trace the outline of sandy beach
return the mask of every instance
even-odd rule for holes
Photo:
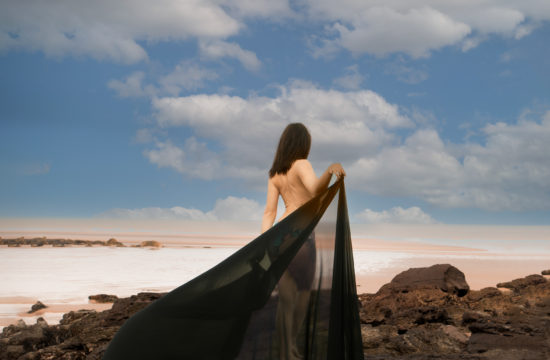
[[[111,304],[96,304],[88,302],[88,296],[102,293],[125,297],[145,291],[160,292],[170,291],[206,271],[258,236],[258,224],[254,222],[191,222],[167,220],[135,221],[116,219],[5,219],[0,219],[0,236],[4,239],[24,237],[31,238],[97,240],[106,241],[112,237],[128,246],[123,248],[103,246],[32,247],[25,245],[18,247],[0,246],[0,328],[21,319],[32,324],[41,315],[50,323],[57,323],[66,311],[81,309],[103,310]],[[440,263],[449,263],[463,271],[471,288],[478,289],[495,285],[499,282],[539,273],[550,266],[550,227],[503,227],[444,225],[416,226],[394,225],[363,225],[351,224],[355,266],[358,293],[373,293],[399,273],[412,267],[428,266]],[[163,244],[161,249],[130,247],[148,240],[155,240]],[[26,314],[38,299],[49,307],[34,314]]]
[[[36,248],[28,246],[14,247],[0,246],[0,277],[4,286],[0,290],[0,328],[23,319],[27,324],[34,323],[40,315],[50,323],[57,323],[63,314],[72,310],[85,309],[100,311],[110,308],[111,304],[98,304],[88,301],[87,296],[102,293],[124,297],[144,291],[162,292],[169,291],[199,275],[235,252],[250,239],[236,236],[220,242],[220,238],[203,236],[192,240],[166,241],[161,249],[143,248],[116,248],[97,246],[91,247],[71,246],[56,248],[48,245]],[[438,263],[449,263],[463,271],[472,290],[495,285],[501,281],[540,273],[541,269],[550,268],[550,256],[545,253],[497,253],[478,248],[452,245],[448,246],[426,243],[358,238],[354,241],[354,257],[358,293],[373,293],[399,273],[412,267],[429,266]],[[37,300],[47,304],[47,308],[31,314],[26,313]],[[123,242],[128,246],[137,244],[142,240],[134,238]]]

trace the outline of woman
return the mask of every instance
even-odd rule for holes
[[[293,123],[288,125],[282,133],[269,175],[266,206],[262,221],[262,232],[268,230],[274,223],[276,216],[279,194],[285,203],[285,211],[279,220],[280,221],[328,187],[332,174],[341,177],[346,175],[342,166],[338,163],[331,164],[318,179],[308,159],[311,142],[311,137],[306,127],[300,123]],[[280,358],[286,360],[302,358],[297,348],[297,337],[305,317],[310,295],[310,288],[315,270],[315,243],[313,233],[299,251],[281,278],[278,285],[279,301],[277,316],[277,331],[279,340]]]

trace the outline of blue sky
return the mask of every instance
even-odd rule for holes
[[[550,7],[546,1],[472,1],[468,2],[410,1],[267,1],[262,0],[164,1],[51,1],[1,2],[0,14],[0,217],[105,217],[259,221],[265,199],[265,185],[278,137],[288,122],[301,121],[311,130],[313,141],[311,160],[318,174],[331,162],[340,161],[347,170],[348,205],[353,222],[550,225],[550,45]]]

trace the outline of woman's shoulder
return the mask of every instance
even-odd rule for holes
[[[293,167],[298,167],[311,166],[311,165],[308,159],[299,159],[295,160],[292,166]]]
[[[306,170],[312,168],[312,166],[308,159],[298,159],[292,164],[291,169],[291,170],[300,171]]]

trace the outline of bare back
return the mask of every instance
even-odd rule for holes
[[[285,211],[278,221],[281,220],[305,203],[311,199],[314,195],[306,188],[301,179],[297,170],[296,161],[291,167],[285,175],[277,174],[271,178],[271,180],[281,196],[285,205]]]
[[[339,176],[345,176],[345,172],[339,163],[331,164],[318,179],[310,163],[307,159],[299,159],[294,162],[289,170],[284,174],[277,174],[269,179],[267,193],[266,206],[262,220],[262,233],[270,228],[274,223],[277,211],[277,206],[279,195],[282,197],[285,205],[285,211],[279,220],[281,220],[318,194],[328,186],[332,174],[335,173]]]

